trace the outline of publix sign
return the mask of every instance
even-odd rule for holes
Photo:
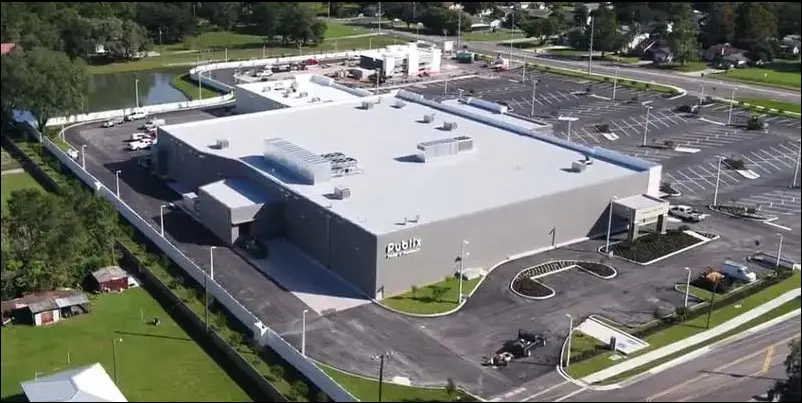
[[[411,238],[398,242],[390,243],[386,246],[385,251],[386,257],[387,259],[394,258],[417,252],[421,249],[421,238]]]

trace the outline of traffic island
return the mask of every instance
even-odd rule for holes
[[[632,241],[623,241],[610,244],[610,252],[614,256],[639,265],[648,265],[699,246],[718,238],[718,234],[704,233],[691,231],[684,227],[667,230],[665,234],[651,233],[640,237]],[[604,244],[597,250],[603,255]]]
[[[381,300],[379,304],[386,308],[399,313],[415,316],[439,316],[451,313],[461,306],[459,299],[459,280],[456,276],[448,278],[441,282],[421,287],[413,287],[406,293]],[[463,297],[470,296],[480,283],[484,276],[471,279],[463,279],[462,284]]]
[[[726,205],[710,205],[708,209],[733,217],[751,220],[764,221],[769,220],[776,217],[760,213],[755,207],[751,207],[735,204],[730,204]]]
[[[554,273],[575,268],[586,272],[592,275],[605,280],[613,278],[617,275],[617,271],[612,267],[605,264],[585,261],[559,260],[557,261],[550,261],[522,270],[514,276],[510,284],[510,289],[517,295],[523,298],[538,300],[548,299],[556,295],[556,291],[538,280],[539,279]]]

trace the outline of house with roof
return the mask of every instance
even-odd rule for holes
[[[23,382],[20,384],[28,402],[128,402],[125,397],[99,362],[88,366],[67,370],[50,375]]]
[[[16,48],[16,43],[10,42],[6,43],[4,43],[0,44],[0,55],[5,55],[9,53],[14,49]]]
[[[98,291],[103,293],[117,291],[117,292],[126,290],[132,285],[130,280],[132,280],[127,272],[118,266],[108,266],[94,271],[91,276],[92,282],[92,286]]]
[[[35,326],[49,325],[71,317],[89,312],[89,300],[86,294],[80,291],[69,289],[59,290],[29,294],[19,298],[3,301],[0,305],[4,324],[11,322],[31,324]]]
[[[787,35],[781,40],[780,47],[783,54],[789,56],[796,55],[800,55],[800,35]]]
[[[735,48],[735,47],[728,43],[714,45],[710,47],[704,51],[703,56],[704,60],[711,62],[716,62],[721,60],[729,56],[734,55],[741,55],[746,58],[747,51],[742,49]]]

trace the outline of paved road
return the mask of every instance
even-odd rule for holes
[[[765,392],[778,380],[785,378],[784,360],[789,351],[788,342],[800,336],[800,316],[755,334],[719,347],[701,357],[647,378],[624,388],[610,391],[599,391],[583,390],[570,383],[563,383],[552,389],[527,397],[524,401],[560,401],[573,402],[618,401],[675,402],[746,401]]]
[[[731,88],[738,88],[737,96],[753,98],[768,98],[791,102],[800,103],[800,92],[796,91],[765,87],[735,82],[731,82],[708,78],[686,76],[675,72],[655,71],[650,71],[644,68],[620,66],[618,71],[619,77],[647,81],[652,81],[679,87],[684,89],[693,95],[700,93],[703,85],[705,94],[727,98],[731,97]],[[512,50],[513,58],[521,58],[541,64],[558,67],[577,68],[587,68],[587,62],[579,61],[556,60],[551,58],[535,57],[530,53],[517,50]],[[489,42],[464,42],[468,49],[477,52],[489,54],[501,53],[505,55],[510,55],[510,47]],[[592,62],[592,70],[598,73],[613,75],[616,69],[610,62]],[[392,31],[397,35],[439,43],[443,41],[444,37],[438,36],[418,35],[401,31]],[[452,41],[457,38],[444,38]]]

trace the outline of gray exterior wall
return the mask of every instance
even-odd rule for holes
[[[251,227],[251,234],[263,238],[284,237],[344,279],[352,283],[368,295],[372,295],[376,287],[375,275],[376,261],[376,237],[358,226],[331,214],[328,210],[306,199],[287,192],[279,185],[241,162],[201,153],[179,141],[175,141],[169,133],[159,131],[160,139],[153,152],[154,165],[165,164],[164,176],[175,180],[192,188],[197,188],[211,182],[232,177],[244,177],[251,180],[276,202],[264,206],[256,213],[254,222]],[[199,191],[197,201],[203,222],[215,235],[229,243],[233,242],[239,235],[238,228],[230,225],[254,213],[248,209],[235,213],[233,218],[225,206]]]
[[[411,285],[431,284],[455,274],[458,269],[456,259],[460,254],[462,240],[470,241],[465,250],[471,254],[465,258],[465,268],[489,268],[510,256],[601,233],[606,230],[609,204],[611,197],[644,193],[647,188],[649,173],[645,171],[607,182],[566,192],[439,222],[411,226],[407,229],[379,236],[376,254],[377,292],[384,290],[385,297],[409,291]],[[421,246],[418,252],[387,259],[384,250],[387,244],[412,238],[421,238]]]
[[[287,106],[244,89],[236,87],[235,91],[236,109],[237,113],[244,114],[264,111],[278,109],[286,108]],[[265,86],[270,83],[265,82]]]

